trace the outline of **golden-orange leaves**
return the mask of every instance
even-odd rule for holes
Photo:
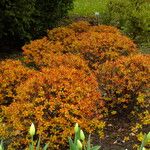
[[[1,61],[0,64],[0,104],[4,104],[6,105],[10,104],[13,100],[13,98],[16,94],[16,90],[17,86],[18,86],[32,75],[35,71],[26,67],[18,60],[14,60],[8,59],[9,60]]]
[[[70,68],[62,66],[58,68],[47,69],[49,68],[43,68],[41,72],[35,74],[25,82],[17,88],[17,94],[13,103],[8,107],[3,107],[3,111],[7,125],[3,126],[0,126],[1,130],[3,127],[5,131],[10,133],[8,134],[13,137],[15,141],[19,143],[18,135],[16,137],[14,132],[19,128],[19,130],[25,130],[26,126],[29,126],[32,121],[35,123],[37,130],[37,134],[43,134],[42,138],[43,142],[50,142],[50,148],[58,147],[55,149],[59,149],[61,145],[62,146],[66,146],[67,138],[72,133],[72,128],[77,121],[86,131],[90,131],[94,130],[97,126],[96,120],[101,120],[102,116],[101,113],[101,109],[103,106],[103,102],[100,97],[100,93],[98,89],[98,85],[95,76],[92,74],[87,75],[84,71],[80,70],[80,71],[74,68]],[[26,136],[26,132],[21,132],[20,135],[22,138]],[[6,130],[11,127],[13,130]]]
[[[62,41],[69,37],[74,36],[75,36],[75,32],[71,29],[66,27],[60,27],[58,28],[54,28],[53,30],[49,30],[48,33],[48,37],[50,41],[55,41],[53,42],[58,41]]]
[[[121,34],[119,30],[118,29],[114,27],[101,25],[97,26],[92,26],[88,23],[89,22],[79,21],[65,27],[61,27],[53,29],[48,31],[48,37],[45,37],[42,39],[37,40],[33,41],[29,44],[24,46],[23,48],[26,60],[26,62],[33,62],[37,65],[42,64],[44,67],[46,60],[51,59],[53,53],[63,55],[69,53],[76,55],[78,55],[86,60],[88,60],[89,66],[92,68],[98,65],[103,63],[108,60],[115,60],[119,58],[121,56],[129,56],[129,55],[137,53],[137,46],[129,38]]]
[[[88,31],[90,28],[90,24],[88,22],[84,21],[77,21],[79,22],[75,22],[71,24],[68,26],[69,28],[74,30],[77,34],[80,33],[84,32],[88,32]]]
[[[101,63],[105,62],[107,60],[114,60],[118,58],[120,56],[127,56],[133,53],[136,53],[137,51],[136,45],[128,38],[127,37],[120,34],[109,33],[105,32],[101,33],[95,32],[86,32],[88,33],[83,33],[80,37],[78,48],[79,49],[83,52],[81,53],[87,54],[85,53],[90,53],[96,57],[97,57],[98,61]]]
[[[135,105],[137,105],[141,106],[141,105],[138,101],[138,97],[143,94],[145,101],[144,99],[145,106],[147,105],[146,98],[149,91],[148,90],[150,87],[150,75],[149,77],[150,71],[150,57],[145,55],[138,54],[133,56],[127,57],[122,57],[116,61],[114,62],[110,61],[105,63],[99,68],[98,77],[101,89],[104,94],[104,99],[109,100],[109,104],[112,108],[117,109],[117,111],[122,110],[124,110],[120,108],[124,107],[128,108],[128,112],[132,110],[133,109]],[[123,104],[118,106],[118,108],[116,107],[118,104]],[[131,108],[129,110],[128,106],[129,107]],[[123,105],[124,102],[125,105]]]
[[[122,35],[118,29],[114,27],[99,25],[101,26],[93,26],[86,22],[80,21],[64,27],[56,28],[48,31],[47,37],[32,41],[24,46],[23,45],[24,63],[27,67],[23,66],[21,62],[8,60],[0,63],[1,66],[0,71],[0,103],[6,102],[7,98],[11,98],[9,105],[3,105],[0,114],[1,116],[5,116],[0,123],[0,137],[9,138],[17,143],[12,143],[11,148],[15,146],[16,149],[24,149],[27,142],[27,126],[28,128],[33,121],[37,130],[36,138],[37,137],[42,134],[42,143],[50,142],[50,149],[66,149],[67,137],[73,133],[72,128],[75,122],[78,122],[82,128],[89,132],[91,132],[104,125],[105,122],[99,123],[103,117],[102,115],[103,101],[101,97],[101,92],[105,99],[108,107],[109,108],[116,108],[119,104],[119,109],[123,110],[121,104],[125,104],[123,108],[137,102],[141,102],[141,97],[146,96],[147,92],[145,89],[149,86],[149,69],[148,56],[136,55],[138,51],[136,44],[126,36]],[[36,70],[32,70],[30,66]]]
[[[120,30],[115,27],[111,26],[101,25],[97,25],[99,26],[92,26],[90,29],[90,31],[99,32],[99,33],[103,32],[108,33],[121,34]]]

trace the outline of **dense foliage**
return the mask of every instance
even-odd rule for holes
[[[18,60],[5,60],[0,63],[0,121],[0,138],[2,137],[8,141],[8,149],[23,149],[27,146],[28,140],[27,131],[27,127],[33,122],[37,128],[37,132],[35,136],[36,141],[42,134],[43,144],[50,142],[49,146],[52,149],[66,149],[67,136],[72,136],[73,132],[71,129],[75,122],[79,123],[83,129],[87,132],[97,131],[101,135],[105,124],[103,118],[103,112],[108,113],[115,110],[119,113],[124,114],[128,112],[127,114],[134,113],[142,108],[148,107],[148,91],[150,80],[148,74],[150,74],[149,61],[149,56],[139,54],[136,44],[131,40],[125,36],[115,27],[101,25],[93,26],[86,22],[80,21],[64,27],[55,28],[49,31],[46,37],[32,41],[24,46],[23,47],[24,55],[22,62]],[[149,113],[145,111],[141,116],[147,117]]]
[[[107,107],[112,110],[114,110],[118,112],[119,113],[125,114],[125,110],[129,111],[127,112],[133,111],[138,105],[138,109],[140,107],[147,107],[149,102],[148,101],[148,97],[150,85],[150,76],[147,74],[150,74],[150,63],[149,61],[150,57],[139,54],[140,55],[136,55],[128,57],[122,57],[116,61],[112,62],[108,61],[99,67],[98,75],[98,79],[100,84],[100,87],[103,93],[105,101],[108,105]]]
[[[149,1],[147,0],[128,0],[124,1],[120,0],[109,0],[107,6],[107,10],[104,15],[102,19],[104,24],[107,24],[116,26],[120,28],[126,33],[128,34],[133,38],[141,42],[145,41],[150,40],[148,36],[150,32],[150,15],[149,17],[150,12],[150,8]]]
[[[81,21],[81,22],[74,23],[70,25],[69,26],[56,28],[52,30],[48,31],[48,37],[34,41],[33,41],[29,44],[25,45],[23,48],[25,57],[27,62],[34,62],[38,64],[42,61],[44,63],[49,59],[47,59],[51,54],[52,52],[58,54],[65,54],[70,53],[75,55],[79,55],[89,62],[89,66],[92,68],[95,68],[96,64],[101,64],[105,62],[107,60],[115,60],[121,56],[129,56],[127,55],[138,53],[137,48],[133,41],[131,40],[127,37],[121,34],[117,28],[108,26],[91,26],[89,23]]]
[[[31,69],[24,66],[20,61],[16,60],[7,59],[9,60],[1,61],[0,64],[0,105],[9,105],[13,100],[16,94],[16,87],[20,85],[20,84],[31,76],[35,71]]]
[[[58,150],[62,145],[66,146],[65,142],[68,136],[72,134],[71,128],[74,124],[74,122],[79,122],[86,131],[90,132],[97,128],[102,128],[103,124],[101,124],[98,120],[102,118],[101,111],[102,106],[103,108],[103,102],[100,98],[100,93],[98,89],[98,85],[95,77],[91,74],[86,74],[83,70],[78,71],[77,69],[62,66],[50,69],[46,68],[41,70],[41,72],[36,73],[25,82],[22,81],[22,84],[16,88],[17,93],[14,99],[15,101],[6,107],[2,107],[3,115],[4,117],[0,127],[0,135],[6,138],[10,138],[17,142],[10,144],[10,148],[13,144],[18,150],[18,146],[21,150],[25,145],[25,139],[18,139],[18,135],[25,138],[26,132],[26,126],[34,122],[38,130],[37,135],[44,135],[42,138],[44,143],[48,141],[50,142],[50,146]],[[4,126],[2,125],[4,122],[8,122]],[[20,130],[17,134],[15,130]]]
[[[20,43],[33,38],[38,37],[44,34],[48,28],[54,27],[58,21],[60,19],[64,17],[72,6],[72,0],[19,0],[15,1],[9,0],[1,0],[0,3],[0,37],[1,41],[6,42],[12,41],[15,43],[19,42]]]

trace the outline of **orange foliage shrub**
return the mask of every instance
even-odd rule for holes
[[[34,72],[33,70],[26,67],[19,61],[17,60],[13,60],[9,59],[7,60],[1,61],[0,64],[1,68],[0,66],[0,105],[8,105],[12,102],[14,97],[16,94],[16,88],[24,81],[30,76],[32,76],[33,72]]]
[[[94,75],[92,74],[86,74],[83,70],[78,71],[78,69],[61,66],[60,67],[52,68],[51,69],[45,68],[40,72],[36,73],[25,82],[22,83],[17,89],[17,94],[14,102],[7,107],[3,107],[3,114],[5,117],[3,121],[4,122],[0,122],[0,137],[8,138],[16,142],[11,144],[9,148],[19,149],[23,149],[26,144],[27,140],[26,139],[27,129],[33,121],[37,130],[37,136],[42,134],[42,143],[46,143],[50,142],[49,146],[51,150],[52,149],[65,149],[67,141],[67,137],[72,135],[74,131],[72,129],[75,122],[78,122],[82,128],[89,132],[93,131],[97,128],[103,128],[105,122],[101,122],[102,117],[101,113],[103,106],[103,102],[100,97],[100,92],[98,89],[98,84]]]
[[[127,37],[120,34],[117,34],[105,32],[100,33],[96,32],[92,32],[90,31],[86,33],[84,33],[81,35],[80,35],[78,44],[77,49],[81,51],[81,52],[84,56],[85,59],[90,60],[90,63],[94,65],[95,65],[95,63],[101,64],[108,60],[113,60],[113,61],[117,59],[121,56],[128,56],[132,54],[137,53],[137,49],[135,44],[128,38]]]
[[[80,33],[84,32],[88,32],[88,31],[90,28],[91,27],[89,23],[85,21],[77,21],[79,22],[75,22],[71,24],[68,26],[69,28],[74,30],[77,34]]]
[[[97,33],[102,33],[103,32],[108,33],[121,34],[120,30],[115,27],[111,26],[103,25],[100,25],[96,26],[92,26],[90,29],[90,31],[99,32]]]
[[[48,33],[48,40],[49,40],[54,44],[58,43],[62,45],[63,49],[61,52],[64,54],[67,53],[77,53],[78,51],[76,47],[76,43],[78,40],[76,34],[76,32],[74,30],[67,27],[58,27],[60,28],[56,28],[52,30],[49,30]],[[60,52],[58,48],[58,51],[57,49],[55,50],[59,53]]]
[[[71,29],[66,27],[60,27],[58,28],[54,28],[53,30],[49,30],[48,33],[48,37],[50,41],[60,41],[60,42],[65,40],[65,39],[70,37],[71,36],[75,36],[75,32]]]
[[[32,41],[31,42],[31,43],[26,45],[22,48],[24,52],[23,53],[25,58],[25,62],[27,63],[31,63],[32,65],[32,63],[37,64],[37,65],[42,64],[42,60],[45,59],[50,59],[49,56],[50,55],[54,53],[63,51],[63,47],[59,42],[55,44],[51,43],[47,38],[48,37],[44,37],[44,38]]]
[[[149,92],[150,84],[150,75],[149,77],[150,71],[150,56],[145,56],[140,54],[128,57],[122,57],[116,61],[115,62],[111,61],[104,63],[99,69],[98,75],[98,79],[100,84],[100,87],[103,93],[103,95],[109,107],[107,108],[111,108],[119,112],[123,112],[125,114],[124,110],[126,109],[128,113],[132,110],[137,106],[142,107],[146,107],[148,103],[148,101],[147,97]]]
[[[71,67],[81,70],[89,71],[90,70],[87,64],[87,63],[82,56],[66,53],[64,56],[63,48],[64,47],[59,44],[57,44],[51,43],[51,42],[46,39],[48,38],[45,38],[37,40],[31,42],[31,44],[25,45],[23,48],[25,56],[25,62],[28,64],[32,64],[37,65],[35,66],[39,68],[44,67],[51,67],[49,68],[58,67],[64,65],[64,66]],[[56,52],[57,51],[59,52]]]
[[[39,71],[35,71],[30,68],[23,66],[21,62],[9,60],[0,62],[1,67],[0,70],[0,105],[5,103],[8,105],[1,105],[0,116],[3,116],[0,125],[0,137],[3,137],[11,142],[8,149],[24,149],[27,144],[27,131],[32,121],[36,125],[37,133],[35,138],[42,134],[42,143],[50,142],[50,149],[66,149],[67,137],[73,134],[72,128],[77,121],[85,131],[91,132],[98,128],[99,129],[103,128],[104,124],[102,120],[103,101],[100,94],[101,89],[108,108],[118,111],[123,111],[126,107],[128,111],[132,110],[133,106],[141,106],[146,107],[144,99],[147,95],[150,81],[148,74],[150,73],[149,62],[148,63],[149,56],[133,55],[137,53],[137,48],[133,41],[120,33],[118,29],[108,26],[91,26],[89,23],[81,21],[81,22],[74,23],[66,27],[55,28],[55,29],[48,31],[48,36],[41,39],[35,40],[23,47],[25,62],[26,64],[34,66]],[[89,65],[92,69],[96,69],[97,79],[91,72]]]
[[[109,26],[91,26],[89,23],[82,21],[78,22],[76,22],[72,24],[65,27],[61,27],[48,31],[48,37],[40,40],[32,41],[31,44],[26,45],[23,47],[24,53],[27,59],[31,61],[35,60],[35,63],[41,62],[42,64],[43,59],[50,59],[52,52],[62,54],[70,53],[75,54],[77,54],[85,57],[83,58],[89,61],[89,66],[93,68],[94,66],[94,68],[99,64],[103,63],[108,60],[115,60],[119,58],[121,56],[127,56],[131,54],[137,53],[137,48],[133,41],[131,40],[127,37],[121,34],[117,28]]]

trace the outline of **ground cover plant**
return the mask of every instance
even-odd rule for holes
[[[94,26],[87,22],[76,22],[64,27],[55,28],[48,31],[47,36],[33,41],[23,46],[23,53],[24,57],[19,61],[9,60],[5,60],[1,62],[3,66],[0,73],[2,84],[0,88],[1,95],[5,95],[5,89],[14,95],[10,95],[11,101],[6,105],[0,105],[0,137],[9,142],[5,145],[9,149],[24,149],[28,143],[27,128],[33,121],[37,129],[35,140],[42,134],[43,144],[49,142],[50,149],[63,149],[67,148],[67,137],[73,135],[72,127],[77,121],[87,133],[96,133],[100,137],[104,136],[102,132],[105,126],[105,121],[114,115],[119,114],[121,119],[132,116],[138,116],[133,123],[136,127],[132,126],[129,130],[138,133],[143,130],[143,125],[139,127],[137,121],[144,119],[144,125],[147,126],[150,124],[148,107],[149,99],[148,91],[150,80],[148,75],[150,71],[149,65],[149,55],[141,55],[136,44],[129,38],[124,35],[115,27],[100,25]],[[9,95],[3,96],[2,103],[6,102]],[[128,115],[122,115],[126,111]],[[8,71],[9,66],[12,69]],[[119,104],[120,107],[115,107]]]

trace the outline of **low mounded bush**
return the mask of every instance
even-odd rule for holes
[[[90,28],[90,31],[98,32],[99,33],[104,33],[102,32],[108,33],[121,34],[120,30],[115,27],[106,25],[101,25],[97,26],[92,26],[92,28]]]
[[[42,39],[33,41],[32,40],[31,44],[24,46],[23,48],[25,56],[25,60],[26,64],[33,65],[37,67],[38,68],[48,67],[53,68],[61,66],[65,66],[73,68],[80,70],[84,70],[88,73],[89,72],[91,72],[89,67],[88,66],[86,61],[80,55],[76,55],[69,53],[64,54],[63,49],[63,47],[60,43],[56,44],[52,43],[45,38]]]
[[[137,55],[138,51],[136,44],[127,37],[123,35],[117,28],[108,26],[92,26],[86,22],[78,22],[70,25],[49,30],[47,37],[32,41],[24,46],[23,45],[24,57],[24,64],[17,60],[17,61],[8,60],[0,62],[1,67],[0,70],[0,105],[0,115],[1,119],[0,124],[0,137],[2,137],[8,141],[8,149],[25,149],[28,143],[27,128],[33,122],[37,128],[37,132],[34,139],[37,140],[41,135],[42,143],[43,144],[50,142],[49,147],[52,149],[66,149],[67,137],[73,134],[72,128],[77,121],[85,131],[88,132],[97,131],[100,135],[104,125],[102,110],[114,110],[120,113],[126,110],[129,112],[133,110],[134,107],[147,107],[146,101],[150,80],[149,76],[150,71],[149,64],[149,56]],[[101,93],[106,104],[105,106],[101,96]]]
[[[122,57],[116,61],[108,61],[102,65],[100,66],[98,74],[98,81],[100,84],[100,89],[102,90],[103,96],[107,105],[107,107],[118,112],[119,113],[120,112],[125,114],[125,109],[128,113],[127,114],[131,111],[137,106],[139,108],[143,107],[147,107],[148,103],[148,96],[150,85],[150,75],[149,77],[150,71],[150,63],[149,61],[150,57],[145,55],[138,54],[138,55],[131,56],[127,57]]]
[[[75,22],[69,25],[68,27],[73,30],[74,30],[76,34],[79,34],[84,32],[88,32],[91,26],[90,23],[89,23],[85,21],[77,21],[79,22]]]
[[[42,59],[48,59],[49,56],[50,58],[51,52],[62,54],[64,54],[69,53],[79,55],[89,62],[89,66],[93,68],[94,67],[95,68],[96,63],[101,64],[108,60],[115,60],[119,58],[121,56],[128,56],[131,54],[137,53],[137,49],[136,44],[134,44],[132,40],[131,40],[127,37],[121,34],[117,28],[108,26],[91,26],[89,23],[81,21],[82,22],[77,22],[70,25],[66,27],[61,27],[48,31],[48,37],[39,40],[33,41],[29,44],[25,45],[23,48],[25,56],[27,60],[32,62],[34,59],[38,64],[38,61],[42,61]]]
[[[25,57],[24,58],[25,60],[24,61],[28,64],[39,66],[41,65],[45,65],[44,63],[45,61],[43,60],[47,60],[51,58],[49,57],[58,51],[63,51],[63,47],[59,42],[55,44],[51,43],[45,36],[44,38],[32,41],[31,42],[30,44],[26,45],[22,48],[24,52]]]
[[[78,43],[77,48],[83,55],[86,60],[89,60],[90,66],[95,65],[95,63],[101,64],[107,61],[108,60],[113,60],[113,61],[117,59],[121,56],[129,56],[129,55],[137,53],[137,48],[135,44],[128,38],[127,37],[120,34],[117,34],[105,32],[100,33],[96,32],[89,32],[91,31],[84,33],[81,35],[80,35]]]
[[[75,31],[72,29],[64,27],[58,27],[60,28],[55,28],[51,30],[48,31],[48,38],[50,41],[57,42],[58,41],[63,43],[66,38],[71,38],[73,36],[75,39]]]
[[[50,142],[49,147],[53,149],[65,149],[67,138],[73,134],[72,128],[75,122],[79,122],[83,129],[89,132],[95,131],[97,129],[101,130],[105,124],[101,120],[103,116],[101,112],[104,104],[100,97],[101,97],[100,92],[98,88],[98,84],[94,75],[92,74],[86,74],[85,71],[80,70],[80,71],[74,68],[70,68],[66,66],[62,66],[54,68],[44,68],[40,71],[36,73],[26,81],[22,83],[19,87],[17,87],[15,99],[9,106],[2,106],[2,115],[5,116],[0,124],[0,137],[10,140],[10,144],[8,149],[24,149],[27,145],[27,128],[33,121],[37,129],[36,137],[42,136],[42,142],[46,143]],[[15,140],[15,143],[11,142]]]
[[[23,82],[31,76],[36,71],[34,71],[31,69],[26,67],[18,60],[13,60],[10,59],[2,61],[0,63],[1,68],[0,66],[0,105],[9,105],[13,100],[16,95],[16,88]]]

